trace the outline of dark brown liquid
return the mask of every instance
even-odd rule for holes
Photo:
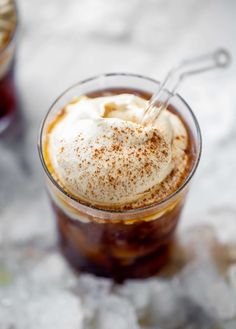
[[[11,116],[16,112],[17,106],[17,98],[14,80],[14,65],[12,65],[11,69],[8,71],[4,77],[0,79],[0,121],[6,119]]]
[[[96,219],[88,223],[84,223],[70,218],[53,200],[52,203],[58,225],[59,241],[62,252],[71,265],[77,270],[82,271],[89,272],[100,276],[111,277],[117,281],[121,281],[127,278],[138,278],[150,276],[154,274],[165,264],[168,259],[171,242],[177,225],[184,202],[185,192],[176,204],[162,215],[157,214],[157,219],[149,221],[137,220],[132,224],[128,224],[124,222],[112,222],[102,223],[96,222]],[[151,95],[136,90],[116,89],[96,92],[88,95],[91,97],[96,97],[111,94],[117,94],[127,92],[138,95],[144,98],[148,99]],[[190,157],[189,166],[190,171],[194,161],[195,145],[193,138],[186,124],[184,123],[189,133],[189,140],[188,153]],[[176,113],[181,119],[184,122],[175,109],[170,108],[170,110]],[[189,171],[185,174],[188,175]]]
[[[58,223],[59,241],[62,252],[71,265],[77,270],[93,273],[99,276],[112,277],[117,281],[121,281],[127,278],[136,278],[147,277],[156,273],[159,268],[168,260],[169,246],[181,212],[182,204],[178,205],[174,210],[154,220],[148,222],[140,221],[130,225],[122,223],[95,223],[97,222],[84,223],[70,219],[53,201],[53,207]]]

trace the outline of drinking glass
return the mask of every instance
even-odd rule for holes
[[[59,112],[75,97],[88,94],[127,92],[150,95],[158,90],[159,82],[144,76],[122,73],[112,73],[95,77],[78,83],[66,90],[54,103],[47,114],[40,129],[38,149],[46,179],[46,183],[57,224],[60,248],[68,261],[75,269],[96,274],[102,276],[111,277],[118,281],[130,278],[148,277],[156,273],[168,259],[169,248],[185,202],[187,192],[199,162],[201,151],[201,135],[197,120],[191,109],[181,96],[176,95],[171,98],[170,109],[174,110],[182,119],[188,131],[191,144],[190,151],[191,167],[187,176],[180,187],[162,201],[142,208],[127,210],[106,210],[84,204],[64,190],[53,177],[46,163],[46,157],[44,145],[48,126]]]

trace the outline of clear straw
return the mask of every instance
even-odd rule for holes
[[[175,94],[182,81],[187,77],[197,74],[220,68],[225,68],[229,65],[231,61],[231,57],[228,51],[224,49],[218,49],[212,53],[181,61],[177,66],[172,68],[167,75],[164,80],[161,84],[159,90],[155,93],[154,93],[149,101],[142,120],[142,125],[153,125],[162,111],[167,108],[171,99]]]

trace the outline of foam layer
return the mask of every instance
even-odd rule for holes
[[[188,142],[188,137],[185,127],[177,115],[165,110],[158,119],[155,127],[143,127],[141,122],[146,104],[146,100],[131,94],[121,94],[112,96],[92,98],[82,97],[65,107],[51,127],[47,137],[47,153],[52,175],[64,189],[75,197],[92,205],[111,208],[140,207],[162,199],[173,191],[179,183],[187,166],[188,158],[185,152]]]

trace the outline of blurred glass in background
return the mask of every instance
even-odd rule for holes
[[[12,0],[0,0],[0,133],[8,126],[10,122],[14,115],[17,108],[17,99],[14,80],[14,59],[16,43],[17,14],[15,2]]]

